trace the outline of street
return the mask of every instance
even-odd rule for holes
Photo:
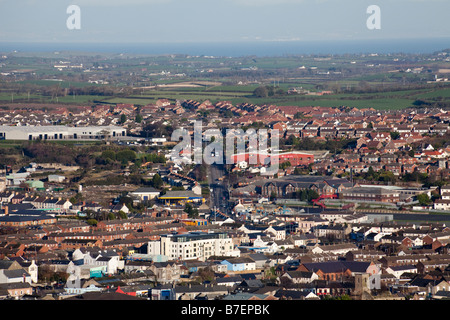
[[[207,175],[211,193],[210,196],[210,208],[214,210],[214,207],[221,212],[226,213],[230,213],[230,208],[228,208],[228,197],[229,199],[228,190],[228,186],[226,181],[217,180],[225,175],[225,170],[223,165],[218,165],[214,164],[207,166],[208,173]]]

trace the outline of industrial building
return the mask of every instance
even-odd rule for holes
[[[171,206],[172,205],[179,205],[183,206],[187,203],[205,203],[205,198],[202,197],[204,196],[198,195],[192,191],[188,190],[185,191],[168,191],[163,195],[162,195],[157,198],[161,201],[164,201],[165,205]]]
[[[96,126],[74,127],[60,125],[50,126],[4,126],[0,126],[0,140],[84,140],[99,139],[121,137],[126,137],[126,129],[118,126]]]

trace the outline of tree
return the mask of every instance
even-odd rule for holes
[[[313,201],[311,200],[315,199],[319,198],[319,195],[317,191],[312,189],[308,189],[307,192],[307,200],[309,201]]]
[[[261,86],[257,88],[253,91],[253,94],[255,97],[262,98],[268,97],[269,93],[266,87],[262,86]]]
[[[204,267],[206,268],[201,268],[198,272],[201,282],[208,281],[212,281],[215,279],[214,270],[213,271],[211,267]]]
[[[116,156],[116,160],[124,164],[126,164],[130,161],[134,161],[136,158],[136,154],[133,150],[127,149],[123,149],[125,150],[118,151],[115,156]]]
[[[378,173],[376,172],[375,171],[372,166],[370,166],[366,174],[365,175],[365,179],[368,180],[378,180]]]
[[[162,122],[158,122],[154,123],[148,124],[142,129],[141,136],[148,138],[161,137],[170,137],[172,134],[173,130],[174,130],[172,126],[163,124]]]
[[[126,204],[124,205],[128,206],[133,204],[133,199],[129,196],[122,196],[119,201],[120,204]]]
[[[311,201],[314,199],[315,199],[319,198],[319,194],[315,190],[311,189],[299,189],[301,190],[297,190],[295,194],[294,194],[297,199],[301,201]]]
[[[126,122],[127,118],[125,114],[122,114],[120,118],[119,123],[122,124]]]
[[[105,159],[116,160],[116,153],[112,150],[106,150],[102,152],[101,157],[101,158]]]
[[[152,179],[152,183],[151,183],[154,188],[159,189],[162,187],[163,183],[163,181],[160,175],[159,174],[155,174]]]
[[[126,213],[124,211],[120,210],[118,213],[119,218],[122,219],[128,219],[128,217]]]
[[[392,140],[396,140],[400,137],[400,133],[396,131],[392,131],[394,132],[390,132],[390,137],[391,135]]]
[[[280,164],[280,169],[284,170],[285,169],[291,166],[291,163],[288,161],[286,161]]]
[[[431,199],[430,198],[427,194],[423,193],[425,194],[421,194],[417,195],[417,200],[418,200],[420,205],[425,206],[426,206],[432,203]]]
[[[199,214],[198,209],[194,208],[193,207],[190,203],[186,203],[185,206],[184,210],[188,215],[189,218],[197,218]]]
[[[85,222],[88,222],[86,223],[92,226],[96,226],[98,223],[99,222],[95,219],[89,219]]]
[[[294,119],[299,119],[303,118],[303,113],[301,112],[296,112],[294,116]]]
[[[137,123],[141,123],[143,119],[142,115],[138,114],[135,116],[135,122]]]
[[[275,192],[276,191],[272,191],[269,198],[271,200],[269,201],[274,201],[274,198],[275,200],[277,196]]]

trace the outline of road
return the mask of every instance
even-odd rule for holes
[[[224,176],[225,172],[223,165],[218,165],[215,164],[207,166],[208,174],[208,181],[210,188],[211,193],[210,196],[210,208],[213,209],[215,208],[224,213],[229,213],[232,209],[227,207],[229,197],[228,186],[226,181],[219,181],[218,179]]]

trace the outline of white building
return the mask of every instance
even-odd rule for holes
[[[122,137],[126,137],[126,129],[118,126],[98,126],[72,127],[59,125],[53,126],[8,126],[4,125],[0,127],[0,139],[11,140],[85,140],[98,139]]]
[[[395,276],[398,280],[400,278],[403,273],[417,273],[418,271],[416,266],[412,265],[403,265],[399,266],[391,266],[387,268],[386,267],[386,272],[391,274]]]
[[[141,187],[134,191],[129,194],[138,198],[142,201],[150,200],[156,198],[160,193],[159,191],[151,187]]]
[[[103,254],[101,253],[97,255],[92,256],[90,252],[87,252],[83,258],[83,265],[91,267],[105,267],[105,274],[116,274],[119,270],[123,270],[125,262],[116,254],[112,254],[111,252],[107,252]]]
[[[48,178],[48,182],[56,182],[60,183],[64,181],[65,180],[65,176],[57,175],[49,175]]]
[[[275,240],[285,240],[286,238],[286,229],[283,227],[271,226],[265,230],[264,229],[264,233],[268,234]]]
[[[18,283],[25,282],[30,283],[31,285],[32,281],[31,275],[27,273],[24,269],[13,269],[15,270],[0,269],[0,284]]]
[[[192,260],[197,259],[201,261],[204,261],[212,256],[236,256],[239,251],[234,249],[232,238],[228,236],[228,234],[220,232],[209,233],[199,232],[191,232],[186,234],[175,234],[162,235],[160,241],[160,253],[165,256],[167,256],[169,260],[174,260],[178,259],[183,260]],[[158,251],[152,246],[148,246],[149,254],[159,254],[156,252],[150,252],[150,250]]]
[[[450,186],[443,186],[440,191],[441,199],[439,199],[435,200],[434,205],[434,209],[439,210],[443,210],[447,211],[448,209],[450,212]]]

